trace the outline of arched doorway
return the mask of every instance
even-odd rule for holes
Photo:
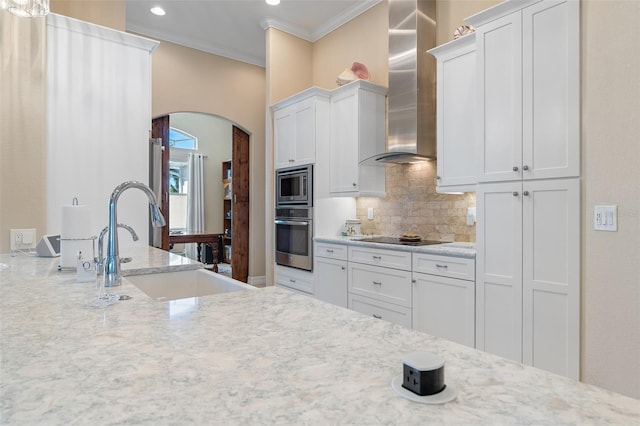
[[[204,231],[197,234],[206,234],[207,238],[219,237],[215,262],[230,263],[232,277],[244,282],[248,280],[249,235],[249,135],[229,120],[211,114],[188,112],[179,112],[152,119],[152,139],[161,146],[151,147],[150,181],[161,199],[163,212],[168,214],[168,225],[155,235],[153,245],[169,251],[171,240],[179,239],[179,234],[195,236],[186,226],[185,216],[190,183],[185,180],[188,155],[197,153],[204,157],[202,183],[203,188],[202,213],[204,217]],[[189,252],[189,257],[195,258],[195,253]]]

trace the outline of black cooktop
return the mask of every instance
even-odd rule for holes
[[[431,240],[407,241],[400,240],[400,238],[392,237],[370,237],[372,238],[354,239],[356,241],[377,243],[394,244],[400,245],[415,246],[433,245],[445,243],[446,242]]]

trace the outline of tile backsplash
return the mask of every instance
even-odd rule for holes
[[[356,202],[356,214],[361,223],[361,233],[399,236],[407,232],[416,233],[424,239],[446,241],[475,242],[476,226],[466,226],[467,208],[476,206],[476,193],[452,194],[440,194],[436,192],[436,165],[435,161],[414,164],[386,164],[386,198],[358,198]],[[369,207],[374,207],[374,220],[366,219]]]

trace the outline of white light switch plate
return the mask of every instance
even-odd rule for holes
[[[367,216],[369,220],[373,220],[374,218],[374,209],[373,207],[369,207],[367,211]]]
[[[617,231],[617,205],[604,205],[600,206],[594,206],[594,230],[603,231],[608,231],[613,232]]]

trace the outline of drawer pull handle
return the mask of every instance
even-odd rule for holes
[[[297,282],[296,281],[295,279],[291,279],[290,277],[289,281],[293,283]]]
[[[377,319],[382,319],[382,316],[375,314],[372,315],[372,316]]]
[[[448,268],[448,265],[437,264],[435,265],[437,268],[441,268],[446,269]]]
[[[383,282],[376,281],[372,281],[374,285],[380,285],[381,287],[382,283]]]
[[[374,255],[373,257],[372,255],[373,259],[378,260],[382,260],[382,256],[378,256]]]
[[[331,249],[326,249],[326,252],[328,253],[332,253],[335,251]]]

